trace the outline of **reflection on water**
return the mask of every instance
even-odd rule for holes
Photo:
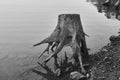
[[[89,48],[91,48],[91,52],[95,52],[101,47],[105,45],[105,43],[108,43],[108,37],[116,33],[117,33],[120,24],[119,21],[113,20],[108,20],[104,15],[97,13],[96,8],[84,0],[75,0],[77,1],[71,0],[65,0],[67,1],[61,0],[53,0],[53,2],[52,2],[49,0],[43,1],[37,0],[29,2],[29,0],[11,0],[13,1],[5,0],[0,0],[0,4],[2,4],[0,8],[0,53],[0,58],[4,57],[4,56],[8,55],[11,57],[16,56],[14,55],[23,56],[30,54],[29,55],[42,52],[46,46],[47,44],[39,46],[40,47],[33,48],[32,45],[40,41],[49,35],[54,29],[56,25],[58,16],[59,14],[68,13],[75,13],[80,14],[82,23],[85,33],[86,33],[91,36],[87,38],[86,37],[88,49]],[[98,3],[97,0],[93,0],[94,4]],[[66,4],[67,2],[67,6]]]
[[[120,20],[120,0],[87,0],[87,2],[92,2],[93,5],[97,7],[99,13],[105,13],[105,15],[108,19],[117,18],[115,19]]]

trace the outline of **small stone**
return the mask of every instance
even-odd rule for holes
[[[120,76],[118,79],[120,80]]]
[[[87,78],[90,77],[90,74],[87,73],[86,76]]]
[[[105,71],[102,71],[103,74]]]
[[[85,78],[87,79],[85,76],[77,71],[72,72],[70,74],[70,78],[74,80],[79,80]]]
[[[59,76],[61,75],[61,69],[59,67],[55,72],[56,75]]]

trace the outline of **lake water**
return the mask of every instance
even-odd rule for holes
[[[110,20],[105,17],[104,14],[102,14],[98,13],[96,7],[95,8],[92,4],[88,3],[84,0],[51,0],[53,1],[47,0],[1,0],[0,3],[0,48],[0,58],[5,57],[3,56],[9,55],[9,57],[17,56],[21,56],[22,57],[27,55],[30,54],[30,55],[35,54],[40,52],[44,49],[46,45],[42,45],[33,49],[32,45],[40,41],[50,35],[56,26],[57,24],[58,15],[60,14],[67,13],[75,13],[80,14],[82,23],[85,33],[89,35],[91,37],[87,37],[87,45],[90,49],[91,47],[91,53],[94,52],[98,51],[102,46],[106,45],[109,41],[109,37],[112,35],[116,35],[120,26],[120,22],[116,20]]]

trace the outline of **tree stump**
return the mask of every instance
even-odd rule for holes
[[[72,48],[74,56],[75,61],[80,63],[82,71],[84,71],[83,68],[82,63],[86,63],[88,61],[89,57],[89,56],[86,44],[85,35],[87,35],[88,37],[88,35],[84,33],[80,18],[80,15],[78,14],[60,14],[58,17],[58,23],[55,29],[51,35],[39,43],[34,45],[35,46],[45,43],[48,43],[48,46],[42,54],[44,54],[44,53],[46,50],[49,54],[49,50],[50,46],[52,51],[53,51],[53,55],[52,53],[44,62],[45,64],[52,58],[50,57],[54,57],[55,59],[55,63],[57,66],[57,56],[56,56],[64,47],[65,46],[70,46]],[[54,51],[54,47],[56,47],[55,49]]]

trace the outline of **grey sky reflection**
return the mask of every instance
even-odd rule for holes
[[[81,15],[81,18],[84,30],[90,37],[87,38],[87,43],[88,47],[92,49],[92,51],[94,51],[98,50],[101,46],[105,45],[108,41],[109,36],[117,33],[120,24],[118,21],[114,20],[110,20],[106,19],[104,15],[98,13],[96,8],[84,0],[39,0],[0,0],[0,40],[1,48],[0,46],[1,52],[1,57],[7,54],[9,55],[16,54],[22,55],[23,54],[32,54],[36,53],[41,52],[45,45],[41,45],[41,46],[36,48],[32,48],[32,45],[38,42],[51,34],[57,24],[57,17],[59,14],[66,13],[76,13]]]

